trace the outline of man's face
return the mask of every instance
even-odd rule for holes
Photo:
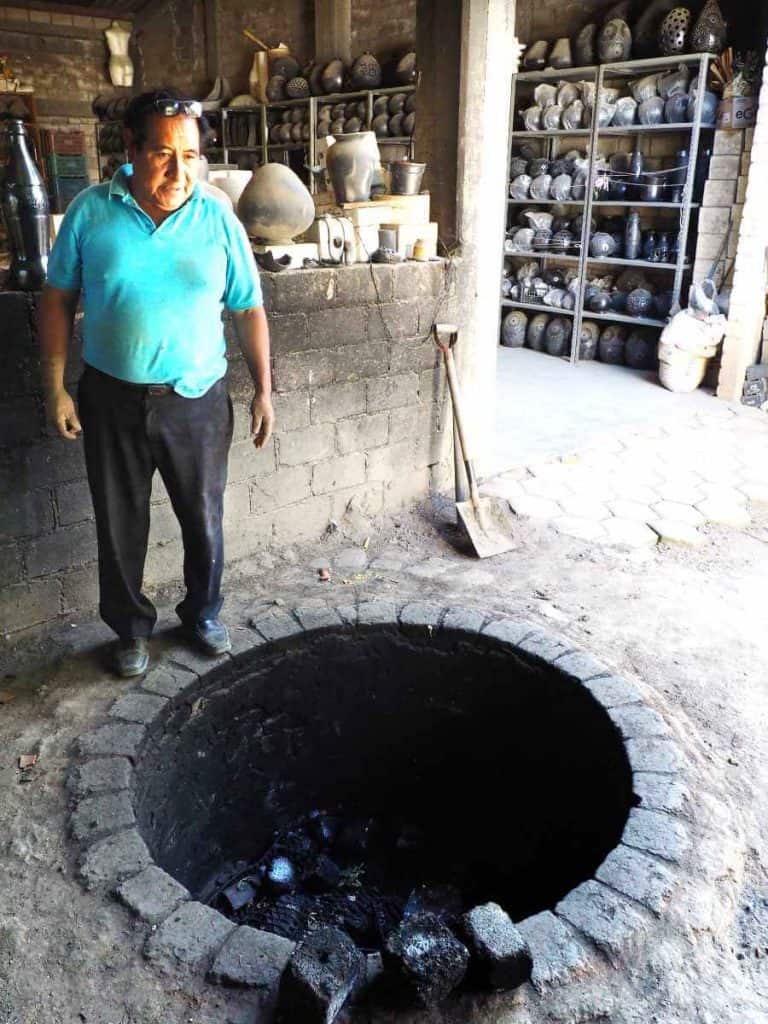
[[[148,119],[146,140],[140,150],[128,139],[128,155],[133,165],[132,189],[134,197],[139,204],[166,213],[172,212],[180,207],[190,196],[198,176],[200,140],[197,122],[194,118],[182,115],[167,117],[160,114],[153,114]]]

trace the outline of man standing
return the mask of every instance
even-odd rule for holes
[[[188,638],[212,656],[230,650],[228,632],[219,619],[223,562],[222,509],[232,425],[232,407],[224,379],[227,365],[221,311],[231,310],[240,347],[253,379],[252,432],[256,449],[266,444],[273,427],[268,330],[256,268],[245,231],[231,210],[202,190],[197,182],[200,153],[200,104],[161,90],[133,98],[125,115],[125,140],[130,163],[120,168],[110,182],[88,188],[69,207],[50,257],[48,279],[41,303],[41,356],[47,418],[61,436],[73,442],[83,431],[86,463],[97,528],[101,617],[118,636],[114,669],[122,676],[142,675],[149,663],[148,641],[156,621],[156,610],[141,590],[148,538],[151,483],[155,469],[160,472],[182,530],[186,595],[176,609]],[[64,371],[75,312],[81,293],[84,307],[83,342],[85,369],[78,388],[78,411],[64,387]]]

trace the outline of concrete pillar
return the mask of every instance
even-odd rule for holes
[[[482,476],[491,454],[495,422],[496,377],[500,316],[500,283],[503,260],[502,253],[507,210],[508,112],[512,73],[516,66],[515,29],[515,3],[508,0],[463,0],[457,180],[457,230],[462,262],[460,305],[465,309],[459,365],[466,395],[466,403],[473,436],[478,471]]]
[[[315,50],[316,60],[322,64],[339,56],[348,63],[351,58],[351,0],[315,0]]]
[[[718,384],[718,397],[737,402],[742,394],[746,368],[758,361],[765,315],[766,289],[766,253],[768,249],[768,190],[764,187],[768,168],[768,63],[764,71],[757,118],[749,161],[749,171],[739,233],[729,317]]]

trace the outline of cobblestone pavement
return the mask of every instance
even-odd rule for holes
[[[716,403],[705,412],[698,412],[684,423],[675,423],[608,439],[587,449],[513,469],[486,482],[480,490],[506,499],[517,516],[547,522],[559,532],[587,542],[633,550],[653,547],[660,542],[700,547],[706,540],[700,528],[709,523],[745,530],[751,523],[750,505],[768,505],[768,416],[756,410]]]

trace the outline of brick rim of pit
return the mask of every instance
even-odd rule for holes
[[[586,652],[527,621],[466,608],[419,601],[366,600],[356,604],[265,608],[249,620],[250,634],[237,642],[228,657],[209,662],[193,654],[155,665],[137,685],[112,704],[105,722],[78,738],[68,783],[72,799],[69,830],[80,848],[77,874],[87,889],[116,895],[149,929],[144,954],[151,959],[163,944],[157,938],[181,919],[188,919],[190,948],[201,953],[181,963],[221,980],[216,966],[229,941],[243,931],[218,912],[192,900],[190,893],[154,862],[125,804],[132,801],[133,766],[156,719],[212,673],[233,667],[259,647],[269,648],[314,632],[350,630],[370,626],[430,636],[437,630],[449,630],[490,638],[529,662],[546,662],[589,691],[619,731],[631,767],[635,797],[620,843],[608,854],[591,879],[574,888],[557,906],[517,923],[534,947],[536,936],[550,936],[554,948],[534,949],[533,987],[541,994],[608,963],[616,967],[632,952],[667,905],[682,878],[681,864],[690,845],[688,827],[679,813],[687,795],[684,780],[687,761],[663,719],[645,703],[642,688],[616,675]],[[275,936],[248,927],[251,946],[269,956]],[[645,868],[646,876],[629,883],[622,877],[621,858]]]

